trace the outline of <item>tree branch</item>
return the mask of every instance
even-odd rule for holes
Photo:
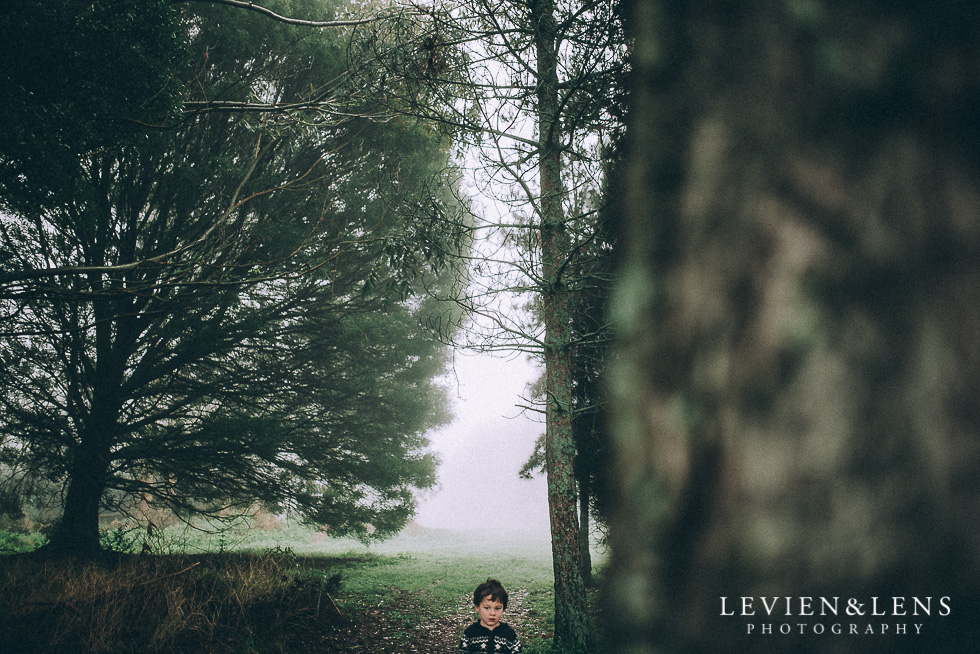
[[[221,4],[233,7],[254,11],[280,22],[288,24],[319,28],[324,27],[337,27],[354,26],[366,24],[381,20],[381,16],[357,19],[325,21],[306,20],[283,16],[254,3],[241,0],[175,0],[175,2],[197,2],[211,4]]]
[[[256,144],[254,155],[248,170],[233,193],[228,206],[215,221],[201,236],[190,242],[164,253],[129,263],[103,266],[72,266],[11,272],[0,274],[0,287],[7,284],[48,278],[63,275],[73,275],[127,272],[148,265],[164,266],[172,263],[167,260],[205,241],[217,228],[223,224],[236,208],[243,204],[237,200],[243,188],[252,175],[261,157],[276,141],[269,142],[263,149],[260,139]]]

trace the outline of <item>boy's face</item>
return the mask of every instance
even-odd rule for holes
[[[485,627],[492,630],[498,625],[504,609],[503,605],[500,601],[492,600],[489,596],[483,598],[476,608],[478,612],[481,624]]]

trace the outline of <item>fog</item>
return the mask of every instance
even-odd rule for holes
[[[416,522],[423,527],[462,530],[514,531],[526,536],[547,538],[549,534],[546,483],[541,474],[530,480],[519,479],[518,472],[533,450],[535,439],[545,431],[541,415],[520,411],[526,385],[539,377],[540,368],[523,356],[503,358],[482,354],[470,354],[457,351],[452,371],[446,378],[455,417],[451,424],[429,434],[433,449],[440,458],[437,487],[421,494]]]

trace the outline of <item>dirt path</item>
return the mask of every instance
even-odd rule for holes
[[[351,617],[351,623],[323,636],[315,643],[311,642],[311,650],[324,654],[455,654],[461,631],[475,619],[470,597],[461,595],[456,609],[434,614],[429,608],[419,603],[423,601],[418,594],[405,593],[390,605],[383,605]],[[523,639],[548,636],[542,630],[525,601],[527,594],[525,589],[519,588],[511,591],[505,618]],[[415,623],[406,624],[404,615],[412,613],[420,617]]]

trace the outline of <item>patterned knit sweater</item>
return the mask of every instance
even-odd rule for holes
[[[507,623],[500,623],[492,630],[486,628],[478,621],[467,627],[464,631],[457,650],[458,654],[476,653],[487,654],[519,654],[521,650],[520,642],[516,633]]]

